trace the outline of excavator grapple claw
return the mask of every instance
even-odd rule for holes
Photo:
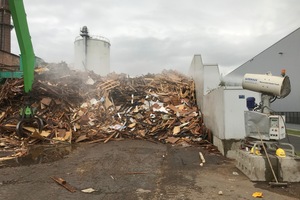
[[[43,125],[43,120],[37,117],[34,117],[30,118],[24,118],[18,122],[18,123],[16,127],[16,132],[19,138],[24,137],[28,135],[24,132],[24,128],[27,127],[34,127],[39,134],[42,132],[44,124]]]
[[[26,135],[24,130],[26,130],[26,128],[30,127],[36,129],[33,132],[38,132],[39,135],[42,131],[44,126],[43,120],[35,115],[34,112],[34,111],[28,103],[27,104],[27,105],[22,108],[20,112],[20,120],[17,124],[16,128],[16,132],[19,138],[20,137],[25,137]],[[33,131],[29,131],[31,132]],[[28,134],[27,135],[28,137]]]

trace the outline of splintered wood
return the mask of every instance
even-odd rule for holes
[[[87,73],[76,72],[71,70],[62,64],[58,66],[47,66],[47,70],[38,69],[35,76],[35,80],[29,100],[33,109],[36,111],[36,115],[42,118],[45,124],[42,136],[47,141],[86,142],[105,142],[127,138],[137,138],[174,144],[182,143],[206,143],[205,139],[209,134],[203,123],[200,112],[197,108],[193,81],[187,77],[175,71],[165,70],[158,74],[149,74],[132,78],[127,75],[112,73],[103,78],[91,72]],[[19,110],[24,102],[23,81],[16,78],[16,80],[7,80],[0,88],[0,120],[1,138],[14,137],[17,120],[11,120],[18,118]],[[34,133],[35,129],[26,128],[24,131],[30,136]]]
[[[51,179],[55,181],[55,182],[63,187],[69,191],[73,193],[76,192],[76,188],[72,186],[63,179],[58,177],[50,177]]]

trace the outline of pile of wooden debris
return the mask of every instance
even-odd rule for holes
[[[193,81],[187,77],[173,70],[165,70],[160,74],[149,74],[137,77],[130,77],[124,74],[112,73],[104,77],[99,76],[93,73],[87,73],[72,71],[66,66],[62,64],[56,66],[37,68],[33,88],[28,99],[37,116],[43,119],[45,125],[42,132],[38,132],[37,128],[24,125],[23,130],[28,136],[23,139],[19,139],[16,134],[16,124],[18,120],[21,106],[24,102],[23,81],[19,79],[7,80],[0,87],[0,129],[1,133],[0,146],[18,145],[25,142],[33,144],[42,141],[59,142],[106,142],[110,140],[118,140],[126,138],[137,138],[166,143],[179,143],[188,145],[192,143],[203,143],[209,134],[202,121],[201,114],[196,105],[195,90]]]

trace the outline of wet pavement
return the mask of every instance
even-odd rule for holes
[[[264,184],[258,186],[250,181],[235,167],[233,160],[229,160],[218,154],[209,153],[200,147],[184,147],[159,144],[138,140],[127,140],[123,141],[113,141],[106,144],[85,144],[67,149],[56,147],[53,151],[43,148],[42,154],[47,156],[38,157],[38,161],[34,159],[28,162],[19,162],[17,166],[7,164],[1,168],[0,191],[0,199],[67,199],[127,199],[132,200],[141,199],[253,199],[252,194],[258,191],[263,192],[265,199],[297,199],[300,195],[300,184],[291,184],[287,190],[280,188],[273,189]],[[52,176],[63,178],[67,183],[76,188],[76,192],[72,193],[52,180]],[[206,162],[203,167],[200,166],[199,151],[203,152]],[[83,193],[82,189],[94,189],[93,193]],[[60,157],[60,159],[50,161],[50,158]]]
[[[17,157],[13,159],[5,160],[1,162],[0,163],[0,168],[10,167],[27,166],[33,165],[36,164],[49,163],[60,160],[69,155],[72,151],[76,149],[76,145],[63,144],[55,145],[47,144],[49,145],[33,145],[28,147],[28,153],[25,155],[21,157]],[[1,151],[0,153],[9,155],[12,153],[10,152]]]

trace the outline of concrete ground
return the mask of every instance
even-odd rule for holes
[[[217,154],[209,153],[200,147],[184,147],[159,144],[139,140],[125,140],[123,141],[112,141],[105,144],[84,144],[73,147],[68,146],[52,148],[40,147],[33,150],[31,154],[21,159],[8,161],[0,163],[1,170],[0,185],[0,199],[12,200],[16,199],[20,200],[51,199],[98,199],[126,199],[130,200],[141,199],[198,199],[255,199],[251,195],[255,192],[262,192],[265,199],[300,199],[300,184],[291,184],[286,188],[270,188],[267,183],[253,183],[236,168],[233,160],[229,160]],[[52,180],[51,175],[62,178],[78,190],[74,193],[70,192]],[[206,162],[202,168],[199,164],[199,151],[203,152]],[[85,193],[80,190],[91,188],[96,191],[90,193]]]

